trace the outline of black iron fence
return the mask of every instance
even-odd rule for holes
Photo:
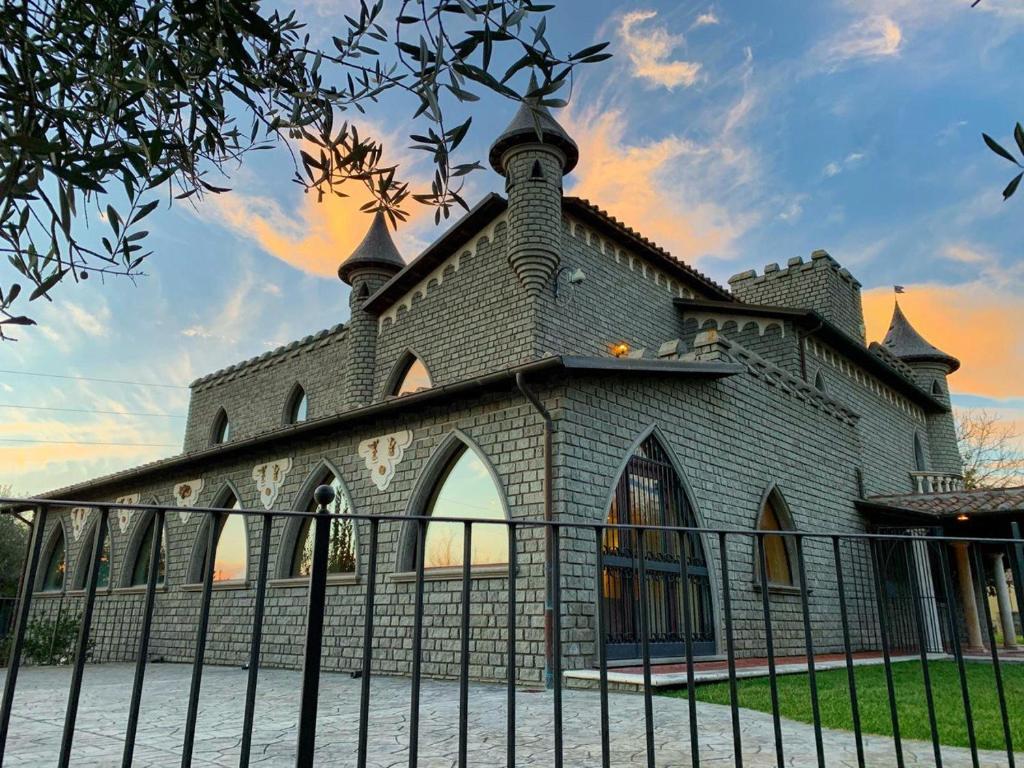
[[[654,677],[673,664],[685,671],[690,764],[700,765],[702,730],[698,721],[697,686],[703,664],[724,663],[735,766],[744,766],[744,728],[739,691],[741,679],[761,667],[770,691],[774,757],[778,766],[793,764],[784,739],[779,667],[799,659],[809,687],[813,746],[797,756],[800,764],[827,765],[818,675],[824,653],[844,669],[857,765],[868,766],[855,667],[867,659],[884,669],[894,763],[905,766],[898,697],[897,657],[912,654],[920,664],[934,766],[943,766],[943,753],[929,669],[940,656],[955,665],[972,766],[980,765],[967,668],[980,655],[992,669],[1005,764],[1015,766],[1013,733],[1019,704],[1007,700],[1003,658],[988,598],[989,581],[983,557],[1001,554],[1015,584],[1020,585],[1024,540],[950,538],[931,531],[914,535],[722,530],[647,524],[346,515],[366,531],[360,544],[366,565],[362,607],[359,721],[354,764],[365,768],[370,757],[367,735],[373,708],[374,658],[381,532],[385,526],[414,526],[415,566],[408,669],[410,695],[407,754],[409,768],[419,766],[421,683],[424,676],[425,543],[428,524],[439,522],[462,525],[458,658],[459,731],[449,759],[462,768],[468,765],[468,741],[474,530],[499,524],[507,530],[508,562],[502,662],[494,670],[506,685],[506,766],[518,766],[516,751],[518,671],[523,657],[519,609],[522,542],[539,535],[546,540],[545,599],[550,608],[547,641],[553,729],[553,766],[565,764],[562,717],[567,654],[563,653],[564,590],[591,595],[592,642],[571,663],[595,668],[599,705],[594,750],[603,768],[610,768],[609,692],[609,648],[622,645],[624,633],[635,647],[638,688],[644,700],[646,766],[657,766],[654,715]],[[331,515],[327,487],[317,489],[318,512],[190,508],[191,515],[246,515],[259,522],[259,542],[238,765],[249,766],[261,658],[273,522],[297,517],[310,519],[313,541],[307,588],[295,762],[300,768],[314,765],[327,598]],[[77,643],[71,659],[70,682],[57,765],[64,768],[70,763],[110,515],[126,508],[153,513],[152,542],[161,542],[168,512],[163,506],[86,503],[101,516],[88,546]],[[22,591],[16,605],[9,660],[0,708],[0,766],[4,758],[28,624],[43,563],[46,520],[84,502],[0,500],[0,511],[34,509]],[[182,767],[192,765],[215,574],[217,525],[208,526],[181,756]],[[150,549],[121,764],[132,766],[151,640],[158,582],[162,578],[160,546]],[[582,571],[569,552],[590,554]],[[973,647],[972,623],[982,638],[982,647]],[[1017,610],[1024,608],[1024,590],[1016,589]],[[789,556],[788,571],[778,564]]]

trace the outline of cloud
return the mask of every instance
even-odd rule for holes
[[[842,172],[842,168],[840,164],[834,161],[828,163],[823,170],[823,175],[827,177],[834,177]]]
[[[846,170],[849,170],[859,165],[868,155],[862,151],[850,152],[846,157],[839,161],[831,161],[823,168],[822,173],[824,177],[829,178],[835,177]]]
[[[592,109],[565,115],[565,124],[580,146],[580,164],[569,181],[569,194],[588,198],[671,251],[676,257],[694,260],[706,255],[724,256],[743,233],[753,225],[756,216],[748,212],[734,210],[719,199],[736,182],[749,179],[752,174],[747,149],[722,133],[703,144],[674,134],[659,139],[634,141],[629,135],[629,124],[624,111]]]
[[[713,9],[708,9],[706,12],[699,14],[691,26],[691,29],[707,26],[717,25],[721,23],[719,18],[715,13]]]
[[[963,367],[950,378],[951,389],[955,392],[994,398],[1021,397],[1020,371],[1024,370],[1024,346],[1020,341],[1019,329],[1024,326],[1024,304],[1019,297],[1020,285],[1016,281],[995,283],[985,278],[955,285],[943,285],[932,283],[906,284],[906,294],[899,296],[901,306],[913,326],[931,343],[961,360]],[[893,307],[892,289],[887,286],[864,291],[864,309],[869,338],[882,339],[888,327]]]
[[[624,14],[620,20],[619,33],[623,46],[630,60],[634,76],[651,84],[671,89],[679,86],[690,87],[698,80],[701,70],[701,63],[671,58],[673,51],[685,42],[683,36],[670,33],[666,27],[643,23],[657,17],[657,12],[653,10],[638,10]]]
[[[777,218],[782,221],[789,223],[795,222],[802,216],[803,210],[803,203],[808,196],[800,194],[793,197],[786,203],[782,211],[778,213]]]
[[[865,60],[873,60],[898,55],[904,40],[903,30],[889,15],[872,15],[859,19],[818,47],[816,54],[828,70],[835,71],[853,62]]]

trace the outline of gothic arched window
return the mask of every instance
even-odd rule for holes
[[[299,385],[295,385],[288,402],[286,417],[286,423],[291,424],[296,424],[306,421],[308,417],[308,400],[305,390]]]
[[[915,469],[920,472],[927,471],[924,449],[920,434],[915,432],[913,440],[913,444],[915,465]]]
[[[211,442],[214,446],[226,443],[231,440],[231,425],[225,410],[221,408],[216,416],[212,432]]]
[[[431,376],[425,365],[420,358],[408,352],[392,375],[388,395],[399,396],[412,393],[433,387]]]
[[[765,556],[765,571],[769,586],[791,587],[797,585],[794,548],[795,544],[792,536],[780,535],[763,535],[763,548]],[[781,494],[777,488],[773,488],[766,498],[761,508],[757,523],[757,530],[766,531],[790,531],[795,530],[789,511]],[[760,546],[755,538],[755,582],[761,583]]]
[[[354,520],[334,517],[330,521],[330,541],[328,549],[328,574],[332,575],[356,573],[357,565],[357,552]],[[300,525],[291,556],[291,561],[287,576],[293,578],[308,577],[312,564],[314,537],[311,533],[314,529],[312,518],[305,518],[300,521]],[[351,512],[352,506],[348,492],[343,482],[332,472],[328,470],[315,485],[330,485],[335,490],[335,500],[328,508],[328,512],[338,515],[347,515]],[[311,497],[307,505],[307,511],[316,512],[319,508]]]
[[[150,562],[156,530],[156,516],[151,514],[136,548],[134,562],[132,568],[129,586],[143,586],[148,584]],[[166,531],[163,531],[159,544],[157,584],[161,585],[165,582],[166,564]]]
[[[58,592],[63,589],[66,570],[66,549],[63,528],[58,524],[49,549],[45,568],[39,580],[39,590],[46,592]]]
[[[247,529],[244,516],[239,514],[221,514],[217,516],[207,515],[196,544],[200,551],[194,562],[197,566],[192,569],[190,583],[202,583],[207,565],[207,546],[211,528],[215,526],[216,540],[212,582],[244,582],[247,577],[248,555],[248,544]],[[235,510],[241,509],[241,504],[233,492],[227,490],[216,507]]]
[[[78,565],[75,574],[74,589],[86,589],[95,536],[99,535],[100,527],[97,521],[92,527],[90,536],[86,537],[87,544],[82,547]],[[110,586],[111,566],[111,538],[112,530],[108,519],[106,534],[104,537],[96,583],[96,589],[105,589]]]

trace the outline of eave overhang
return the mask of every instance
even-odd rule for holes
[[[335,433],[338,428],[363,421],[392,416],[486,391],[514,387],[517,374],[540,376],[550,374],[676,376],[701,380],[717,379],[742,373],[745,367],[731,363],[572,356],[553,356],[480,376],[389,399],[345,412],[279,428],[251,437],[186,454],[170,457],[92,480],[47,492],[36,497],[43,499],[67,499],[85,491],[93,492],[167,472],[202,466],[206,462],[264,449],[277,444]]]

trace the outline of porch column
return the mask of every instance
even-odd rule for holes
[[[918,598],[921,604],[921,615],[923,619],[923,627],[927,652],[939,653],[943,651],[937,601],[935,595],[927,541],[915,540],[912,543],[915,576],[918,584]],[[923,535],[927,532],[923,529],[909,531],[914,535]]]
[[[992,577],[995,584],[1004,648],[1011,650],[1017,650],[1016,633],[1005,570],[1005,566],[1002,553],[997,552],[991,554],[991,563]]]
[[[967,633],[968,642],[965,650],[969,652],[979,652],[984,650],[984,644],[980,624],[969,553],[969,546],[967,542],[953,542],[952,547],[954,552],[958,576],[958,587]]]

